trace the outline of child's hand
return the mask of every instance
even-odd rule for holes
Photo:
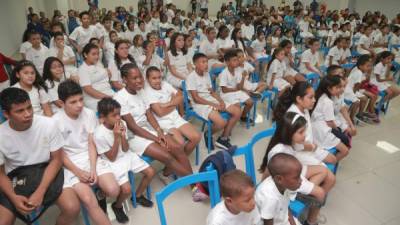
[[[35,209],[34,208],[34,207],[29,205],[28,202],[29,202],[28,198],[22,195],[15,195],[11,200],[11,201],[15,207],[17,211],[24,215],[28,214]]]
[[[80,169],[79,170],[75,175],[79,178],[80,182],[85,183],[90,183],[90,175],[92,175],[88,172]]]
[[[314,151],[316,149],[316,145],[312,143],[306,142],[304,144],[304,150],[309,151]]]
[[[115,137],[121,137],[123,129],[124,129],[122,124],[120,120],[118,120],[114,125],[113,132]]]
[[[97,174],[96,169],[91,169],[89,181],[90,184],[93,185],[97,183]]]

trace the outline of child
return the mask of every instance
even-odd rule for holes
[[[377,86],[379,91],[384,91],[386,94],[384,98],[384,101],[388,101],[396,97],[400,94],[400,89],[395,85],[393,85],[389,82],[394,81],[394,77],[390,74],[391,72],[392,61],[394,57],[394,56],[391,52],[387,51],[383,51],[378,55],[371,80],[371,83]]]
[[[102,27],[97,32],[103,35],[100,35],[104,37],[103,43],[104,42],[105,45],[106,43],[111,41],[110,38],[110,32],[113,31],[112,28],[112,18],[108,16],[105,16],[102,21]]]
[[[257,36],[256,40],[253,41],[250,46],[252,49],[253,53],[253,57],[257,59],[257,58],[266,57],[266,50],[265,52],[266,42],[264,33],[262,30],[258,30],[257,32]]]
[[[373,48],[372,47],[373,41],[371,35],[372,31],[372,27],[369,25],[368,24],[365,28],[364,34],[362,35],[361,36],[357,44],[357,52],[360,54],[368,54],[372,56],[373,59],[375,56],[375,52]]]
[[[229,29],[224,25],[219,28],[216,43],[217,41],[217,46],[218,52],[220,55],[224,55],[226,51],[234,47],[234,43],[232,39],[229,36]]]
[[[50,57],[46,59],[44,66],[43,78],[46,83],[46,85],[48,88],[48,93],[50,104],[51,104],[52,112],[56,113],[62,109],[62,103],[59,99],[58,96],[58,92],[57,92],[59,84],[67,78],[64,70],[64,66],[61,60],[55,57]]]
[[[143,178],[136,191],[136,202],[145,207],[152,207],[153,203],[142,195],[146,188],[150,183],[155,173],[154,169],[151,167],[135,153],[129,150],[129,144],[127,140],[126,125],[121,119],[120,113],[121,107],[119,103],[115,100],[110,98],[104,98],[98,102],[98,111],[102,123],[95,129],[93,137],[97,152],[103,160],[107,161],[120,187],[120,192],[116,200],[112,205],[113,210],[117,220],[120,223],[125,223],[129,221],[128,216],[124,212],[122,204],[131,194],[131,188],[129,181],[128,172],[139,173],[139,172],[143,174]]]
[[[141,35],[137,34],[136,34],[133,40],[133,44],[132,45],[129,49],[129,54],[132,55],[135,60],[137,60],[140,56],[144,55],[142,46],[143,46],[144,39]]]
[[[381,25],[380,29],[377,29],[377,31],[373,37],[373,44],[375,53],[378,54],[384,51],[388,51],[389,37],[390,28],[389,25],[385,24],[386,25]]]
[[[319,27],[317,32],[318,36],[321,40],[321,42],[324,46],[325,45],[327,44],[328,34],[326,23],[321,23]]]
[[[117,33],[118,38],[123,39],[125,37],[125,33],[124,32],[122,23],[118,20],[116,20],[115,22],[114,20],[113,27],[113,31],[114,29]]]
[[[81,54],[84,46],[89,43],[90,39],[94,37],[101,38],[99,34],[96,31],[96,27],[90,25],[90,16],[89,12],[85,11],[84,11],[79,14],[79,17],[81,21],[81,26],[75,28],[73,32],[71,33],[69,37],[71,41],[72,46],[76,49],[79,54]]]
[[[109,82],[109,76],[108,72],[100,62],[99,64],[99,49],[96,45],[88,43],[82,50],[82,55],[84,60],[83,64],[79,67],[78,71],[79,79],[79,83],[83,89],[85,98],[84,99],[85,106],[95,111],[97,108],[97,104],[99,100],[105,97],[110,97],[114,95],[114,93]]]
[[[339,161],[348,155],[350,145],[348,137],[342,135],[342,131],[338,127],[335,122],[334,110],[333,97],[338,97],[341,93],[341,80],[339,76],[329,76],[322,79],[320,84],[316,92],[316,99],[317,103],[315,105],[311,115],[312,123],[313,134],[315,134],[315,140],[318,145],[325,149],[330,149],[336,146],[337,152],[336,157],[337,161]]]
[[[146,38],[147,33],[151,31],[147,31],[145,28],[145,22],[143,20],[139,20],[138,23],[138,30],[137,28],[135,33],[137,34],[134,36],[138,35],[142,36],[143,39]]]
[[[219,84],[221,88],[221,97],[223,101],[229,105],[236,105],[240,106],[241,102],[245,104],[241,117],[241,122],[247,122],[247,116],[253,105],[253,101],[250,97],[250,93],[244,86],[245,80],[249,78],[242,75],[238,69],[239,65],[239,60],[237,54],[238,50],[232,49],[225,53],[224,57],[227,67],[223,70],[219,76]],[[258,97],[262,97],[261,96],[258,92]]]
[[[187,59],[191,62],[193,68],[193,66],[192,59],[194,55],[197,50],[193,43],[193,39],[191,35],[187,34],[184,34],[185,47],[187,50],[187,56],[186,54]]]
[[[109,41],[105,42],[104,47],[105,55],[105,59],[107,63],[108,64],[114,60],[115,50],[115,44],[119,39],[116,31],[113,30],[108,33]]]
[[[336,160],[335,156],[331,154],[326,150],[316,144],[313,133],[311,119],[309,111],[314,107],[315,101],[314,95],[314,90],[308,82],[302,81],[303,82],[298,82],[290,89],[286,89],[279,98],[279,100],[273,112],[273,118],[276,122],[282,120],[286,112],[293,112],[297,113],[305,118],[307,122],[305,141],[303,145],[295,144],[294,148],[296,152],[296,157],[298,157],[302,164],[309,165],[318,165],[322,162],[335,164]]]
[[[397,45],[398,46],[400,45],[400,27],[398,26],[394,26],[392,30],[392,35],[390,39],[390,43],[389,46]],[[400,47],[396,47],[392,47],[391,51],[395,56],[395,61],[398,63],[400,63]]]
[[[129,54],[129,46],[130,44],[128,40],[118,40],[115,44],[115,55],[113,60],[109,62],[108,67],[108,68],[111,73],[111,77],[110,79],[112,87],[116,90],[119,90],[123,88],[123,84],[122,79],[120,73],[120,69],[124,64],[128,63],[132,63],[136,64],[136,62],[134,58]]]
[[[187,50],[184,44],[184,38],[183,34],[179,33],[175,33],[171,38],[170,48],[168,52],[168,71],[166,79],[170,84],[176,88],[180,88],[182,80],[185,80],[189,73],[192,71],[191,60],[186,57],[187,53]]]
[[[303,75],[299,73],[295,68],[294,70],[295,64],[293,54],[293,45],[291,41],[286,39],[280,42],[279,48],[280,48],[284,49],[285,55],[284,60],[285,66],[286,68],[284,78],[292,85],[293,85],[297,82],[301,81],[305,81],[305,79]]]
[[[212,68],[221,67],[225,65],[220,61],[221,57],[221,56],[217,50],[218,50],[217,41],[215,40],[216,36],[216,33],[215,28],[211,27],[207,27],[206,32],[207,38],[205,39],[200,43],[199,52],[204,54],[208,57],[209,63],[208,61],[209,66],[209,70]]]
[[[65,42],[63,33],[58,32],[54,34],[54,46],[50,48],[49,52],[49,56],[57,57],[57,58],[63,62],[65,70],[66,75],[68,78],[72,76],[72,77],[76,77],[77,75],[77,69],[75,65],[76,63],[76,57],[71,47],[65,45]]]
[[[281,32],[282,34],[280,27],[276,26],[273,26],[271,30],[271,34],[267,39],[267,43],[271,48],[271,55],[272,55],[275,49],[280,46],[279,45],[281,40]]]
[[[255,187],[250,177],[240,170],[232,170],[222,175],[220,179],[221,193],[224,200],[219,203],[212,209],[207,218],[207,225],[260,225],[260,217],[256,207],[254,197]]]
[[[268,164],[268,169],[272,175],[260,183],[256,191],[255,196],[256,204],[263,224],[284,225],[299,225],[300,223],[291,213],[289,207],[290,201],[294,201],[297,194],[296,190],[300,188],[302,181],[301,176],[302,166],[298,160],[292,155],[284,153],[278,153],[271,158]],[[314,224],[318,218],[316,218],[309,217],[305,224]],[[309,215],[311,215],[311,211],[317,211],[316,215],[318,215],[319,208],[311,207]]]
[[[309,31],[310,27],[310,23],[309,21],[310,19],[308,15],[305,15],[303,19],[302,17],[301,19],[298,23],[298,24],[300,31],[300,36],[306,40],[305,42],[307,42],[307,40],[314,37],[314,35],[310,32]]]
[[[148,40],[143,43],[144,55],[143,55],[139,57],[137,63],[143,67],[142,70],[143,73],[147,73],[146,72],[148,68],[153,66],[157,68],[161,71],[164,71],[165,66],[166,62],[155,52],[156,47],[154,43],[155,42],[148,41]]]
[[[228,149],[232,146],[229,139],[232,130],[240,117],[240,108],[238,105],[234,104],[225,103],[219,95],[212,89],[210,76],[207,71],[208,67],[207,62],[208,60],[206,55],[202,53],[198,53],[193,56],[193,61],[195,65],[195,69],[186,79],[187,90],[190,92],[190,96],[193,108],[194,111],[202,117],[206,119],[210,119],[213,123],[212,132],[213,134],[223,129],[223,134],[217,139],[217,145],[224,149]],[[222,118],[219,112],[223,112],[224,111],[228,112],[231,116],[227,122]],[[211,146],[214,150],[212,138],[211,139],[211,143],[208,143],[207,130],[204,135],[206,146]]]
[[[234,45],[233,47],[242,51],[245,55],[248,60],[254,61],[250,55],[248,54],[245,43],[243,37],[241,29],[236,29],[236,28],[232,31],[231,38],[233,41]]]
[[[277,126],[274,134],[269,143],[259,170],[263,175],[263,180],[271,175],[271,173],[268,169],[272,158],[277,154],[284,153],[295,156],[297,156],[293,147],[297,144],[301,144],[304,145],[305,137],[305,131],[307,123],[306,119],[299,114],[292,112],[286,112],[282,119],[282,120],[277,121]],[[300,185],[296,191],[305,195],[310,195],[316,198],[320,203],[324,201],[326,195],[332,188],[335,182],[335,177],[332,173],[328,173],[328,169],[323,165],[302,165],[300,176],[302,180]]]
[[[165,45],[166,49],[169,49],[171,41],[172,35],[177,32],[172,28],[168,28],[166,31],[166,38],[163,40],[165,41]]]
[[[271,90],[275,87],[279,92],[279,96],[283,93],[285,89],[289,88],[291,86],[289,82],[284,78],[286,67],[284,60],[285,56],[285,50],[281,48],[277,48],[274,52],[271,59],[270,63],[268,64],[267,71],[267,81],[268,89]]]
[[[351,71],[348,77],[348,82],[345,88],[344,95],[345,99],[350,100],[355,106],[354,113],[351,114],[351,116],[356,112],[355,118],[360,121],[368,124],[370,120],[378,122],[375,112],[375,105],[377,98],[376,94],[374,94],[361,88],[362,82],[367,79],[365,74],[369,74],[372,70],[372,61],[371,56],[367,55],[363,55],[359,57],[359,58],[355,67]],[[363,112],[368,102],[368,105],[366,111],[368,112]]]
[[[118,196],[119,192],[119,188],[117,183],[107,161],[97,156],[93,135],[97,123],[97,119],[94,112],[83,105],[83,95],[81,87],[73,81],[67,80],[60,84],[58,90],[59,97],[64,105],[63,109],[53,116],[54,119],[58,125],[64,139],[63,153],[64,175],[64,184],[63,188],[68,190],[72,189],[76,194],[83,205],[88,212],[89,216],[94,223],[99,224],[111,224],[106,214],[106,201],[101,201],[101,208],[97,202],[91,186],[97,184],[106,195],[114,198]]]
[[[50,29],[51,29],[52,39],[51,37],[49,47],[50,49],[54,47],[55,47],[55,34],[57,33],[61,33],[63,35],[64,45],[69,45],[69,39],[67,35],[66,34],[64,26],[61,22],[54,22],[53,24],[52,22]]]
[[[189,156],[193,151],[201,139],[200,133],[189,123],[181,117],[176,109],[182,107],[183,109],[183,100],[182,93],[171,86],[168,82],[162,81],[161,71],[155,67],[149,67],[146,72],[146,79],[148,84],[144,90],[147,97],[147,104],[149,104],[151,109],[155,115],[155,117],[161,128],[170,134],[180,146],[184,146],[185,153]]]
[[[18,62],[12,73],[10,80],[10,85],[14,87],[20,88],[26,91],[29,95],[33,110],[34,114],[42,115],[50,117],[53,115],[50,104],[48,93],[48,89],[40,74],[36,69],[34,64],[29,61],[23,60]]]
[[[99,56],[98,63],[102,66],[107,65],[105,64],[104,63],[103,59],[104,53],[103,55],[103,50],[100,44],[102,42],[99,39],[94,37],[89,40],[89,44],[93,44],[93,45],[97,46],[97,47],[99,51]],[[83,54],[82,57],[83,59]],[[106,63],[108,63],[107,61]]]
[[[44,62],[48,56],[49,55],[49,51],[47,47],[41,44],[41,37],[40,33],[36,32],[33,31],[30,35],[30,43],[32,44],[31,48],[28,48],[25,54],[26,60],[28,60],[32,62],[35,66],[41,76],[43,74],[43,70]]]
[[[325,61],[324,63],[326,67],[328,67],[332,65],[340,65],[346,62],[346,59],[343,59],[342,57],[344,53],[344,48],[346,44],[346,40],[344,38],[340,37],[339,37],[335,39],[334,46],[331,48],[330,49],[325,59]]]
[[[335,23],[332,25],[332,29],[328,32],[327,47],[332,47],[334,45],[336,38],[340,37],[339,36],[338,25],[339,24]]]
[[[124,38],[128,40],[131,44],[132,43],[135,35],[135,21],[133,20],[128,20],[126,24],[127,24],[127,29],[124,34]]]
[[[244,78],[244,82],[243,89],[247,92],[252,96],[260,97],[261,95],[267,87],[266,83],[262,81],[260,81],[257,83],[252,83],[251,80],[251,75],[255,70],[255,68],[248,62],[247,62],[244,54],[242,50],[237,50],[237,55],[239,62],[239,66],[235,69],[239,71],[238,74],[241,74]]]
[[[319,68],[319,62],[320,58],[318,50],[319,50],[320,46],[318,39],[313,38],[309,40],[309,46],[310,48],[304,51],[301,56],[300,67],[299,66],[300,73],[307,75],[307,74],[312,73],[316,73],[320,75],[320,77],[323,77],[322,73]]]

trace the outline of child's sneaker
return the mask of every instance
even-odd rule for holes
[[[358,113],[355,117],[356,121],[357,120],[363,124],[372,124],[371,121],[364,116],[359,114]]]
[[[166,176],[163,174],[163,171],[160,171],[158,174],[158,176],[160,180],[164,185],[168,185],[168,184],[173,182],[175,179],[174,180],[174,176],[173,174]]]
[[[232,147],[232,145],[230,143],[228,138],[223,139],[222,137],[219,137],[216,142],[216,146],[222,149],[226,150]]]
[[[112,209],[116,217],[116,220],[120,223],[126,223],[130,220],[129,219],[125,212],[124,211],[123,207],[119,208],[115,207],[115,203],[112,204]]]
[[[192,200],[195,202],[199,202],[207,200],[209,198],[207,194],[204,193],[204,189],[203,192],[201,188],[198,187],[201,185],[197,184],[196,184],[194,188],[193,186],[192,193]]]
[[[247,117],[242,117],[240,120],[242,121],[240,122],[247,123]],[[254,120],[250,118],[249,121],[250,124],[254,124]]]
[[[136,202],[144,207],[151,208],[153,206],[153,202],[150,200],[146,198],[143,195],[139,197],[136,197]]]
[[[107,206],[106,197],[104,193],[99,189],[97,189],[95,193],[96,198],[98,202],[98,204],[105,214],[107,215]]]
[[[206,147],[207,149],[208,147],[208,133],[206,130],[203,135]],[[214,150],[215,146],[214,148],[213,138],[211,135],[211,145],[210,143],[211,149],[209,150]]]
[[[256,91],[253,92],[252,90],[250,93],[250,96],[258,99],[262,98],[262,94],[260,92]]]

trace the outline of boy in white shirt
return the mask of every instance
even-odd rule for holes
[[[111,98],[104,98],[98,102],[98,113],[103,122],[102,124],[97,127],[94,133],[94,141],[96,145],[97,152],[101,158],[109,162],[112,171],[120,187],[120,193],[112,206],[116,218],[119,223],[125,223],[130,220],[123,210],[123,203],[131,194],[131,185],[130,187],[128,172],[141,173],[143,174],[143,178],[136,191],[136,202],[145,207],[152,207],[154,204],[143,196],[143,192],[150,183],[155,173],[155,171],[142,159],[135,153],[129,150],[129,144],[127,140],[126,125],[121,119],[120,111],[122,106],[115,100]]]
[[[40,74],[42,77],[43,71],[44,63],[49,54],[49,51],[47,47],[41,44],[41,37],[40,33],[33,31],[30,36],[30,40],[29,41],[32,45],[31,47],[27,49],[26,54],[25,56],[27,60],[31,61],[33,63]]]
[[[244,39],[245,39],[249,41],[253,40],[253,37],[255,33],[254,26],[251,22],[252,18],[250,16],[245,19],[245,23],[241,25],[241,27]]]
[[[193,62],[195,65],[195,70],[190,73],[186,80],[187,89],[190,94],[193,110],[202,117],[206,119],[210,119],[213,122],[212,133],[215,133],[223,129],[222,135],[218,138],[217,143],[218,146],[225,149],[229,149],[231,146],[229,139],[232,130],[237,122],[240,118],[240,107],[236,104],[225,103],[219,95],[212,89],[210,76],[207,71],[208,67],[208,60],[206,55],[202,53],[196,53],[193,58]],[[211,143],[208,143],[208,136],[207,131],[203,134],[207,148],[209,146],[214,150],[212,138],[211,136]],[[228,112],[230,115],[230,119],[226,122],[219,113],[221,112]]]
[[[72,44],[79,54],[81,53],[84,46],[89,43],[90,39],[94,37],[101,39],[104,35],[105,34],[100,34],[96,27],[92,25],[90,25],[90,14],[86,11],[83,12],[81,12],[79,16],[81,21],[81,26],[77,27],[70,35],[69,37],[71,41],[71,46]]]
[[[63,62],[65,70],[66,76],[66,78],[70,78],[71,76],[76,77],[77,75],[77,67],[75,66],[76,60],[75,54],[70,46],[65,45],[64,42],[64,35],[60,32],[58,32],[54,34],[54,46],[49,49],[49,56],[57,57],[59,59]]]
[[[91,186],[95,184],[108,196],[116,198],[119,194],[119,187],[111,170],[107,161],[97,156],[93,135],[97,123],[97,119],[95,113],[89,109],[84,108],[82,88],[78,84],[68,79],[60,84],[58,90],[59,99],[63,102],[64,108],[53,117],[59,126],[64,140],[63,156],[64,172],[64,189],[72,189],[77,195],[79,199],[85,207],[91,219],[97,224],[111,224],[105,213],[106,209],[105,197],[99,200],[101,208],[97,202]],[[96,195],[100,198],[101,194],[99,190]]]
[[[371,34],[372,32],[372,27],[368,25],[365,28],[364,34],[362,35],[361,36],[357,44],[357,52],[360,54],[368,54],[372,56],[373,57],[375,57],[375,52],[373,48],[372,47],[373,42]]]
[[[333,46],[335,41],[337,37],[339,37],[340,32],[339,34],[338,27],[339,27],[337,23],[334,23],[332,26],[332,28],[328,33],[327,45],[328,47],[332,47]]]
[[[250,63],[246,61],[246,58],[243,51],[239,49],[237,50],[237,54],[239,61],[239,66],[235,69],[237,70],[239,74],[241,74],[244,79],[244,83],[243,87],[247,93],[248,92],[251,96],[252,95],[256,97],[261,97],[261,93],[267,88],[267,84],[263,81],[259,81],[258,83],[254,83],[250,81],[251,77],[251,72],[252,74],[255,70],[255,69]]]
[[[45,204],[48,194],[58,196],[56,202],[60,210],[60,214],[56,220],[61,224],[73,224],[79,213],[79,202],[74,192],[70,190],[64,190],[58,194],[53,192],[62,186],[62,150],[63,142],[61,134],[57,127],[56,123],[50,118],[45,117],[33,114],[32,107],[29,96],[24,90],[17,88],[6,88],[1,94],[0,101],[3,112],[8,121],[0,125],[0,216],[0,224],[14,224],[17,212],[24,214],[28,214],[40,208]],[[12,184],[18,179],[12,173],[23,172],[23,168],[31,170],[39,167],[45,166],[40,180],[38,180],[36,188],[28,185],[24,185]],[[22,195],[17,189],[35,188],[27,195]],[[19,179],[23,180],[22,177],[20,174]],[[14,179],[9,178],[13,175]],[[21,214],[17,217],[21,218]],[[40,170],[34,170],[40,172]]]
[[[219,203],[212,209],[207,218],[207,225],[262,225],[260,217],[256,207],[254,198],[255,188],[251,178],[243,172],[239,170],[232,170],[222,175],[220,179],[221,193],[224,200]]]
[[[244,84],[247,77],[242,75],[238,69],[239,65],[239,60],[237,54],[238,50],[234,49],[226,52],[224,56],[225,62],[227,66],[221,73],[219,76],[219,84],[221,88],[221,99],[228,104],[234,104],[239,105],[243,102],[245,105],[241,117],[241,122],[246,122],[248,113],[251,109],[253,105],[253,101],[250,97],[250,92],[244,88]],[[257,98],[262,96],[258,93]]]

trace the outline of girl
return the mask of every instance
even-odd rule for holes
[[[281,28],[277,26],[273,26],[275,27],[272,27],[271,35],[268,37],[267,42],[268,45],[271,46],[271,54],[273,54],[275,48],[279,47],[279,45],[281,38]]]
[[[21,60],[23,61],[18,62],[12,73],[10,80],[10,86],[18,88],[25,90],[29,95],[33,110],[34,114],[42,115],[50,117],[53,115],[50,104],[48,93],[48,89],[39,73],[32,62],[25,60]]]
[[[371,79],[371,83],[377,86],[379,91],[385,91],[386,93],[384,100],[388,101],[397,96],[400,94],[400,90],[397,86],[393,85],[390,84],[390,81],[394,81],[394,77],[390,74],[391,72],[391,64],[394,57],[392,53],[388,51],[384,51],[378,55],[374,68],[373,74]]]
[[[301,60],[299,69],[301,73],[306,75],[310,73],[316,73],[320,75],[320,77],[322,77],[322,73],[319,69],[319,58],[320,60],[319,52],[320,44],[318,40],[319,39],[311,38],[309,42],[309,49],[305,50],[301,55]]]
[[[307,43],[307,39],[315,37],[314,36],[310,31],[309,33],[310,23],[310,19],[308,15],[305,15],[298,23],[298,24],[300,31],[300,36],[305,39]]]
[[[85,106],[95,111],[97,110],[97,104],[102,98],[107,97],[113,97],[114,93],[109,82],[109,73],[99,61],[99,49],[96,45],[89,43],[84,48],[82,51],[82,55],[84,60],[83,64],[79,67],[78,71],[79,81],[84,93],[84,102]]]
[[[182,80],[185,80],[188,75],[192,70],[191,62],[193,61],[187,58],[187,50],[184,44],[184,37],[182,33],[176,33],[172,36],[171,41],[170,49],[168,52],[168,68],[167,81],[176,88],[180,88]]]
[[[136,60],[145,53],[143,53],[143,48],[142,48],[144,40],[142,36],[138,34],[134,37],[133,41],[133,45],[129,48],[129,54],[132,55],[135,60]]]
[[[357,52],[360,54],[368,54],[372,56],[373,58],[375,57],[375,53],[372,47],[373,40],[372,39],[371,35],[372,31],[372,27],[368,25],[365,28],[364,34],[362,35],[358,41],[357,46]]]
[[[266,57],[266,50],[265,52],[266,42],[264,33],[262,30],[258,30],[256,35],[257,39],[253,41],[250,46],[252,50],[253,54],[253,57],[257,59],[257,58]]]
[[[331,66],[332,65],[340,65],[346,62],[346,59],[343,59],[342,57],[344,53],[344,48],[346,44],[346,39],[342,38],[343,37],[339,37],[335,40],[334,45],[335,46],[331,48],[328,53],[325,59],[324,65],[327,67]]]
[[[336,23],[332,25],[332,29],[328,32],[327,47],[331,47],[333,46],[335,41],[338,36],[339,38],[338,23],[337,25]]]
[[[147,97],[147,102],[155,115],[157,121],[162,129],[169,133],[180,146],[184,146],[185,153],[189,156],[200,141],[201,135],[193,126],[182,118],[178,113],[177,108],[183,105],[183,97],[181,92],[172,87],[169,83],[162,81],[162,75],[160,70],[155,67],[149,67],[146,72],[147,85],[144,90]]]
[[[292,112],[286,112],[281,120],[277,121],[277,126],[274,134],[269,143],[261,165],[259,171],[263,174],[263,178],[269,177],[270,173],[267,168],[267,164],[272,157],[278,153],[285,153],[297,156],[294,147],[296,145],[304,145],[306,137],[307,120],[299,114]],[[335,176],[331,173],[329,173],[327,168],[322,165],[303,165],[301,173],[302,181],[301,185],[297,191],[303,194],[315,196],[320,202],[324,201],[325,196],[332,188],[335,182]]]
[[[334,147],[338,150],[336,157],[337,161],[339,161],[348,155],[349,151],[349,140],[347,136],[345,136],[337,126],[335,122],[334,109],[334,105],[332,99],[334,96],[338,97],[341,93],[341,78],[338,76],[327,76],[322,79],[320,84],[316,92],[316,98],[317,104],[315,105],[311,115],[312,123],[313,134],[315,134],[315,142],[320,146],[325,149],[330,149]]]
[[[145,25],[146,25],[144,21],[142,20],[141,19],[138,23],[138,29],[136,29],[136,35],[141,35],[143,39],[145,38],[148,32],[147,30],[146,32]]]
[[[123,26],[120,21],[116,20],[118,21],[114,21],[113,25],[113,29],[116,31],[119,38],[124,38],[125,36]]]
[[[105,42],[105,47],[104,45],[105,51],[105,56],[107,63],[109,63],[114,60],[115,48],[115,44],[118,40],[119,39],[116,31],[113,30],[109,32],[109,40],[111,41]]]
[[[290,83],[288,83],[284,77],[286,69],[285,63],[284,62],[285,54],[284,49],[280,48],[276,48],[272,56],[271,61],[268,65],[267,70],[267,81],[268,89],[271,90],[274,88],[278,89],[280,95],[282,94],[284,90],[290,87]]]
[[[137,62],[140,65],[142,65],[142,72],[145,73],[147,69],[148,68],[152,66],[156,67],[157,68],[161,71],[164,71],[165,65],[165,61],[158,55],[157,55],[155,51],[156,47],[154,43],[155,42],[148,41],[146,41],[143,43],[144,55],[141,56]]]
[[[283,49],[284,49],[285,55],[284,60],[286,69],[285,74],[285,79],[292,85],[299,81],[305,81],[305,80],[304,76],[294,69],[295,65],[293,54],[292,52],[293,46],[292,42],[289,40],[284,40],[280,43],[279,47]]]
[[[103,50],[100,46],[100,40],[97,38],[91,38],[89,42],[91,44],[93,44],[98,47],[99,51],[99,58],[98,62],[102,65],[104,66],[103,55],[104,55]],[[106,63],[108,63],[107,61]]]
[[[240,49],[245,55],[247,57],[245,58],[252,61],[254,61],[250,59],[253,57],[249,56],[249,55],[246,48],[245,42],[244,42],[241,29],[237,29],[235,28],[232,32],[231,39],[232,39],[234,44],[234,48]]]
[[[172,35],[176,32],[173,28],[168,28],[166,31],[166,38],[164,39],[165,43],[166,49],[169,49]]]
[[[220,55],[224,55],[225,52],[230,49],[234,47],[233,39],[232,41],[229,37],[229,29],[224,25],[219,28],[219,29],[217,37],[217,46],[218,52]]]
[[[191,36],[187,34],[185,34],[184,36],[185,46],[186,50],[187,48],[187,56],[186,56],[188,61],[190,61],[193,67],[192,59],[194,55],[197,50],[195,46],[193,45],[193,41],[192,36]]]
[[[66,75],[68,78],[71,77],[75,78],[75,80],[79,80],[77,78],[77,69],[75,65],[76,63],[76,58],[74,53],[71,47],[65,45],[64,36],[62,33],[58,32],[54,34],[54,47],[49,48],[49,56],[57,57],[60,61],[61,60],[64,66]]]
[[[50,57],[48,58],[47,58],[44,65],[43,78],[46,83],[48,90],[49,99],[51,106],[53,112],[55,113],[61,110],[62,108],[62,102],[58,97],[58,88],[59,84],[67,78],[65,73],[64,66],[61,60],[55,57]]]
[[[128,63],[132,63],[136,64],[136,62],[134,58],[129,54],[129,45],[130,45],[128,40],[118,40],[115,44],[115,54],[114,58],[115,59],[110,62],[109,61],[108,69],[109,69],[111,73],[111,77],[110,79],[112,87],[116,90],[119,90],[123,88],[123,84],[122,79],[120,73],[120,69],[124,64]]]
[[[312,87],[308,82],[302,81],[304,82],[297,82],[291,89],[287,89],[280,97],[275,109],[273,113],[274,120],[278,121],[282,120],[286,112],[292,112],[297,113],[306,119],[307,123],[305,132],[306,132],[305,141],[303,145],[299,144],[294,145],[294,149],[296,150],[296,155],[303,164],[310,165],[318,165],[322,162],[336,164],[336,157],[321,147],[315,144],[312,128],[310,115],[309,111],[314,107],[315,99],[314,89]]]
[[[131,44],[132,43],[135,35],[135,21],[133,20],[128,20],[127,23],[127,29],[124,34],[124,38],[128,40]]]
[[[219,61],[223,56],[222,54],[221,56],[217,50],[217,43],[215,39],[216,37],[216,33],[215,28],[211,27],[207,27],[206,32],[207,38],[200,43],[199,52],[203,53],[204,54],[208,57],[208,62],[209,70],[212,68],[221,67],[225,65],[220,61]]]

